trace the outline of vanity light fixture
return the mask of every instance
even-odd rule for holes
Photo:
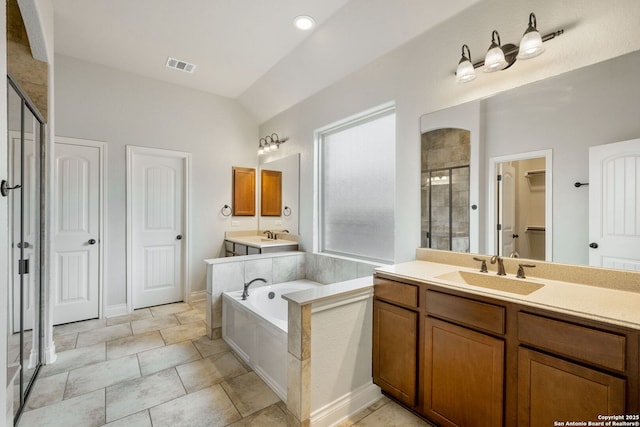
[[[272,151],[276,151],[280,145],[286,142],[289,138],[280,139],[276,133],[270,135],[259,139],[259,143],[258,156]]]
[[[483,61],[479,61],[475,63],[471,63],[470,51],[467,44],[462,45],[462,57],[459,62],[456,72],[456,82],[463,83],[474,80],[476,76],[475,69],[482,67],[485,72],[493,72],[509,68],[517,59],[528,59],[539,55],[544,52],[543,42],[556,38],[564,33],[563,29],[541,36],[537,29],[537,22],[535,14],[532,12],[529,16],[529,24],[520,42],[520,46],[509,44],[502,45],[499,34],[497,30],[493,30],[491,44]]]
[[[456,80],[458,83],[471,81],[476,78],[475,69],[471,60],[471,56],[469,48],[465,43],[462,47],[462,55],[457,68],[456,75]],[[465,52],[465,47],[466,49],[466,55]]]
[[[294,18],[294,26],[298,29],[303,31],[307,31],[311,29],[315,26],[315,21],[311,16],[305,15],[301,15]]]
[[[537,23],[535,14],[532,12],[529,17],[529,24],[527,29],[524,33],[520,43],[519,51],[517,57],[519,59],[528,59],[539,55],[544,52],[543,41],[541,36],[537,29]]]
[[[501,70],[506,68],[509,64],[505,57],[505,53],[501,45],[500,38],[499,34],[497,30],[493,30],[492,35],[492,39],[491,44],[489,48],[485,57],[484,66],[484,72],[493,72]]]

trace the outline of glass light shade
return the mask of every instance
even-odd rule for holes
[[[456,72],[456,83],[462,83],[471,81],[476,78],[476,74],[473,65],[470,60],[463,58],[458,65]]]
[[[505,59],[504,53],[501,47],[492,45],[492,46],[488,51],[485,58],[484,72],[493,72],[498,71],[504,69],[508,65]]]
[[[532,58],[539,55],[544,52],[544,50],[542,38],[539,32],[532,28],[529,29],[523,36],[519,46],[518,59],[527,59]]]

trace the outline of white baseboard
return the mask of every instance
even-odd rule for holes
[[[382,395],[379,387],[371,382],[360,387],[353,391],[314,411],[310,415],[310,425],[315,427],[318,426],[335,426],[349,417],[376,402]]]
[[[190,301],[188,301],[192,303],[195,302],[202,301],[206,300],[206,296],[207,294],[206,290],[202,290],[198,291],[192,291],[190,297]]]
[[[44,364],[47,365],[53,363],[57,360],[57,356],[55,348],[55,344],[52,340],[49,344],[50,345],[45,346],[44,353]]]
[[[129,314],[126,303],[122,303],[124,304],[119,304],[108,306],[105,307],[104,312],[104,317],[107,318],[123,315]]]

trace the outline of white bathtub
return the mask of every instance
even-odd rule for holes
[[[247,300],[241,300],[242,291],[225,292],[222,296],[222,337],[243,359],[276,393],[286,403],[287,379],[287,331],[288,303],[281,295],[311,288],[320,284],[307,280],[298,280],[273,285],[250,288]]]

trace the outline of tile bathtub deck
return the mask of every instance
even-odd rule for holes
[[[54,327],[54,334],[58,355],[57,362],[43,367],[19,423],[19,427],[44,426],[128,426],[287,426],[287,407],[269,388],[230,348],[222,339],[209,340],[205,334],[204,315],[205,303],[199,302],[191,304],[179,303],[137,310],[131,315],[75,323]],[[340,427],[359,426],[430,426],[386,398],[382,399],[341,424]]]

